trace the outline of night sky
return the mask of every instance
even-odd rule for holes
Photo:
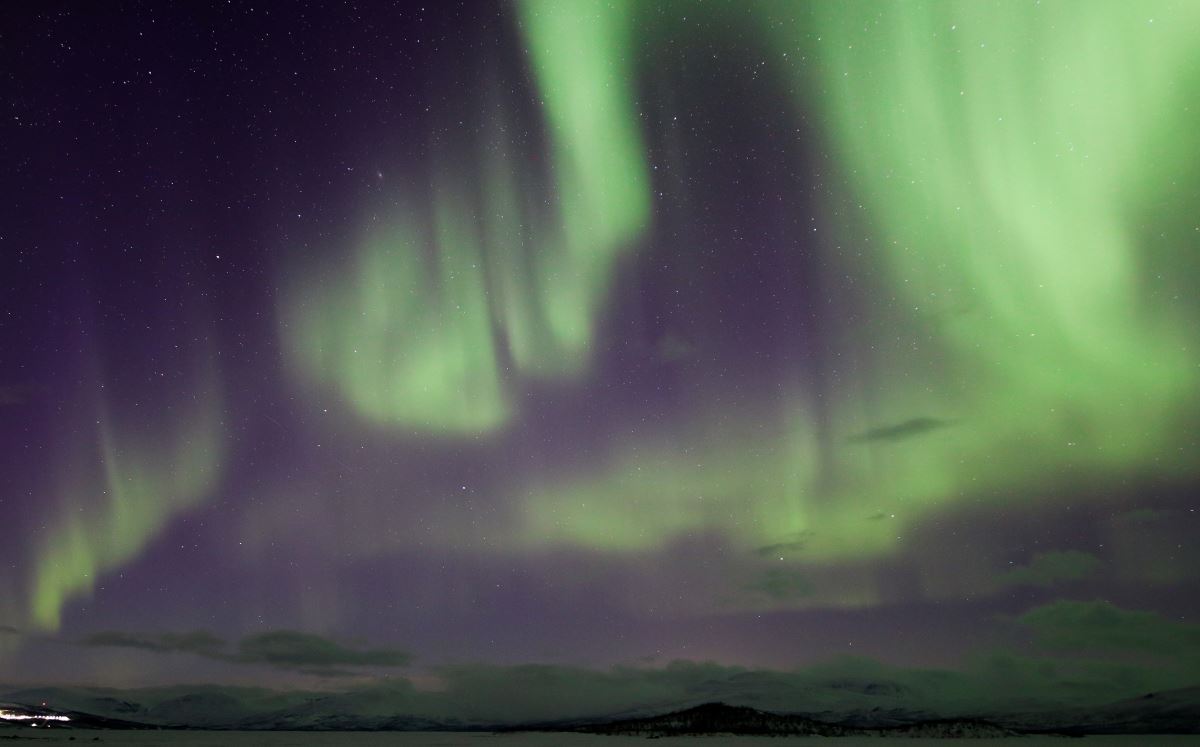
[[[0,682],[129,686],[192,682],[322,688],[407,679],[424,688],[530,670],[651,677],[699,662],[750,670],[957,671],[1051,692],[1066,681],[1104,694],[1189,684],[1200,658],[1200,224],[1200,3],[1111,0],[853,2],[569,0],[428,3],[5,3],[0,24]]]

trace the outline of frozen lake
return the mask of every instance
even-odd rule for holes
[[[394,745],[401,747],[501,747],[525,745],[584,747],[589,746],[646,744],[646,738],[591,735],[531,734],[363,732],[349,733],[294,732],[106,731],[68,730],[41,732],[32,729],[18,730],[0,730],[0,742],[17,745],[83,744],[132,745],[136,747],[162,747],[181,744],[193,747],[233,747],[259,745],[270,747],[293,747]],[[1159,745],[1200,745],[1200,736],[1108,736],[1066,740],[1053,737],[1027,737],[1008,740],[950,739],[896,739],[903,745],[929,745],[994,744],[998,741],[1009,741],[1030,747],[1077,745],[1084,747],[1141,747]],[[847,747],[879,744],[880,739],[855,737],[828,739],[816,737],[677,737],[653,740],[656,747],[703,744],[707,747],[734,745],[765,747],[791,743],[810,744],[816,741]],[[10,736],[20,736],[20,739],[9,741]]]

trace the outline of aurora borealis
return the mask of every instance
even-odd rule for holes
[[[0,512],[0,682],[134,686],[197,682],[326,688],[405,680],[482,692],[531,665],[573,668],[601,693],[621,671],[650,699],[706,666],[870,672],[943,668],[985,673],[1013,692],[1055,693],[1061,677],[1109,696],[1193,683],[1200,576],[1195,494],[1200,494],[1200,217],[1199,4],[1185,1],[1051,0],[773,1],[485,0],[467,3],[152,7],[4,9],[0,31],[7,104],[0,145],[7,174],[0,217]]]

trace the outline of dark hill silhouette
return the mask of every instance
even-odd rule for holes
[[[822,722],[801,716],[775,714],[746,707],[732,706],[721,703],[707,703],[683,710],[652,717],[629,719],[579,727],[579,731],[603,734],[642,735],[687,735],[710,734],[772,735],[841,736],[859,733],[859,730]]]
[[[1016,736],[1015,732],[985,721],[962,719],[935,720],[881,728],[863,728],[829,723],[798,715],[770,713],[747,707],[732,706],[721,703],[707,703],[698,706],[653,717],[628,719],[577,727],[575,731],[601,734],[656,737],[723,734],[771,736],[809,736],[952,737],[959,738]]]

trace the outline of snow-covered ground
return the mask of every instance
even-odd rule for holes
[[[175,744],[193,747],[249,747],[256,744],[271,747],[367,747],[388,745],[398,747],[514,747],[526,745],[537,747],[617,747],[648,744],[646,738],[546,733],[540,734],[434,733],[348,733],[155,731],[151,732],[56,730],[40,732],[31,729],[23,732],[4,731],[4,736],[15,735],[30,738],[4,742],[15,745],[87,744],[128,745],[135,747],[168,747]],[[1008,740],[1026,747],[1159,747],[1182,747],[1200,744],[1200,736],[1135,736],[1098,736],[1075,739],[1051,737],[1023,737],[1006,740],[982,740],[985,745]],[[654,740],[653,746],[689,745],[693,747],[779,747],[785,744],[831,744],[835,747],[860,747],[879,744],[880,739],[854,737],[827,739],[816,737],[718,737],[675,737]],[[902,744],[944,747],[951,745],[980,744],[980,739],[901,739]]]

